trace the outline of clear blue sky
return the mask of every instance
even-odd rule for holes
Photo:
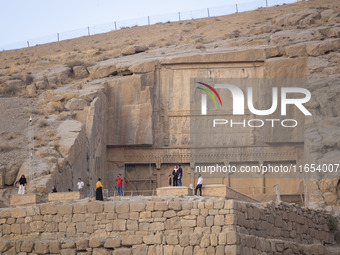
[[[213,7],[233,5],[236,3],[261,2],[265,2],[265,0],[211,0],[207,1],[199,0],[139,0],[127,0],[123,1],[109,0],[1,0],[0,13],[0,29],[1,33],[0,40],[0,46],[8,45],[13,43],[27,40],[85,27],[90,26],[117,21],[127,20],[142,17],[176,13],[180,11],[188,11],[208,8]],[[269,1],[276,2],[276,0],[267,0]]]

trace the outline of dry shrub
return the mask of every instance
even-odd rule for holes
[[[63,104],[62,102],[49,102],[46,106],[45,110],[47,114],[52,114],[57,112],[61,112],[64,109]]]
[[[38,127],[41,128],[48,126],[48,122],[44,119],[42,118],[38,120],[37,123]]]
[[[5,142],[7,143],[4,143],[0,144],[0,152],[3,153],[12,151],[18,148],[14,146],[9,144],[10,143]]]
[[[27,74],[25,78],[25,81],[26,85],[30,85],[34,80],[34,76],[30,74]]]
[[[60,94],[65,97],[65,101],[67,101],[73,98],[78,98],[78,94],[74,92],[65,92]]]
[[[0,88],[0,94],[4,95],[5,96],[14,96],[18,94],[20,90],[20,88],[14,84],[10,84],[4,83]]]
[[[31,114],[36,115],[42,115],[45,113],[40,109],[36,108],[24,107],[24,110]]]
[[[65,67],[66,66],[70,68],[73,68],[75,66],[83,66],[84,64],[84,62],[80,60],[76,60],[74,61],[70,61],[65,63]]]
[[[131,45],[135,44],[136,40],[131,38],[129,38],[125,40],[125,44],[130,45]]]
[[[56,116],[56,120],[59,121],[61,121],[72,118],[72,114],[69,112],[63,112],[61,113]]]

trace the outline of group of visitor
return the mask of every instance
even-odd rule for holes
[[[118,174],[115,180],[116,181],[116,185],[118,193],[118,196],[124,196],[123,191],[123,179],[121,175],[122,174]],[[101,182],[101,178],[99,178],[96,184],[96,200],[104,201],[103,200],[103,191],[102,193],[103,186]]]

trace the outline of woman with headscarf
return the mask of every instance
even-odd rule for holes
[[[97,183],[96,184],[96,200],[104,201],[103,200],[103,195],[102,190],[103,186],[101,182],[101,178],[99,178]]]

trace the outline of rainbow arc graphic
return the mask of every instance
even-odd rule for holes
[[[211,86],[205,83],[201,82],[197,82],[197,83],[206,87],[212,91],[217,97],[219,101],[221,106],[222,106],[222,102],[220,97],[217,91]],[[196,87],[196,88],[201,90],[205,92],[211,97],[214,102],[215,105],[217,105],[217,103],[214,96],[213,95],[210,91],[204,88],[198,87]]]
[[[211,92],[212,91],[217,97],[219,101],[221,106],[222,106],[222,102],[220,97],[217,91],[211,86],[205,83],[201,82],[197,82],[197,83],[206,87],[207,88],[197,87],[196,88],[201,90],[205,92],[206,92],[206,94],[202,94],[201,107],[201,113],[202,115],[206,115],[207,113],[207,94],[211,97],[216,107],[217,105],[217,103],[214,96]]]

